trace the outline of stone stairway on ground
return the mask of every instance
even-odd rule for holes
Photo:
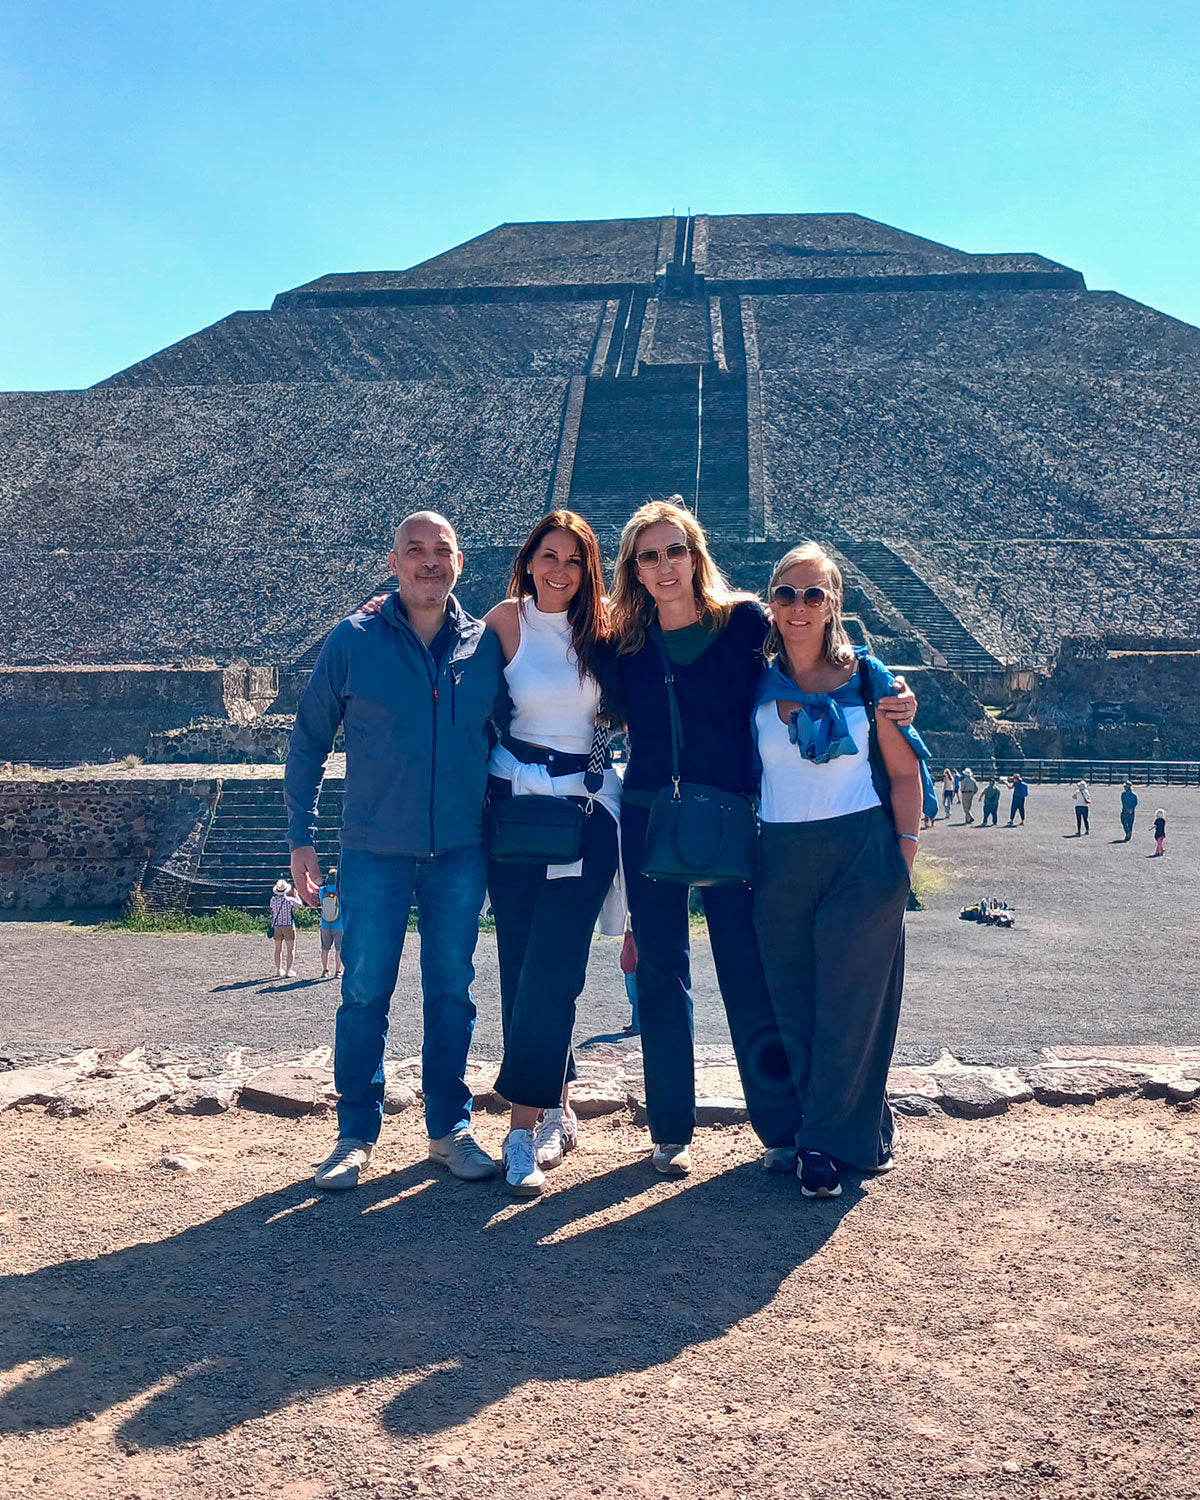
[[[954,671],[993,672],[1002,670],[1000,663],[962,624],[912,568],[883,542],[841,537],[838,543],[840,550],[891,602]]]
[[[274,881],[288,874],[289,856],[281,779],[225,782],[186,907],[193,914],[204,914],[222,907],[262,910],[265,914]],[[315,846],[323,868],[336,861],[342,805],[343,781],[326,779],[322,788]]]

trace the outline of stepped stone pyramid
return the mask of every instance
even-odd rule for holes
[[[547,505],[569,505],[591,518],[610,551],[623,518],[648,496],[679,492],[698,513],[739,582],[761,588],[771,559],[793,541],[815,536],[840,550],[860,594],[933,657],[968,672],[1011,660],[1045,666],[1063,636],[1115,629],[1142,638],[1199,635],[1200,331],[1113,293],[1088,291],[1080,273],[1034,254],[971,255],[853,214],[762,214],[502,225],[409,270],[328,275],[277,296],[271,310],[238,312],[85,391],[0,395],[0,561],[5,587],[4,665],[212,662],[283,666],[309,661],[328,628],[384,581],[386,548],[397,517],[421,505],[442,509],[458,526],[469,561],[462,593],[477,608],[499,596],[513,547]]]

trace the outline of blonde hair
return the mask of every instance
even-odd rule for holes
[[[640,651],[656,614],[655,601],[638,576],[636,557],[639,535],[650,526],[662,522],[677,526],[684,534],[693,559],[693,589],[702,622],[719,631],[726,624],[735,603],[758,596],[733,589],[709,553],[705,534],[694,514],[684,507],[681,495],[648,502],[635,511],[622,529],[611,597],[611,627],[620,655]]]
[[[814,562],[822,565],[828,587],[830,614],[824,631],[823,658],[835,666],[846,666],[854,659],[854,649],[842,619],[844,587],[841,571],[826,550],[815,542],[805,542],[789,550],[775,565],[768,586],[768,600],[785,573],[797,564]],[[763,651],[768,658],[786,654],[777,626],[773,622]]]

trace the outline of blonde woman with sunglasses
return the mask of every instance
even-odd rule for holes
[[[687,886],[649,880],[642,873],[649,810],[655,794],[671,783],[671,735],[663,653],[671,665],[682,730],[680,780],[752,797],[758,792],[759,770],[750,722],[765,664],[762,653],[770,622],[758,598],[733,590],[711,556],[700,524],[677,496],[640,507],[623,529],[614,575],[612,620],[620,694],[631,751],[622,793],[621,836],[627,892],[638,954],[639,1005],[647,1104],[655,1168],[666,1175],[685,1175],[691,1170],[690,1145],[696,1119]],[[763,1164],[771,1170],[794,1171],[800,1107],[768,994],[753,925],[753,892],[745,886],[705,886],[701,893],[716,971],[752,1124],[767,1149]],[[910,719],[916,702],[908,692],[880,707]]]
[[[754,725],[762,767],[761,824],[762,867],[753,912],[769,991],[804,1118],[795,1139],[801,1190],[806,1197],[838,1197],[841,1167],[880,1172],[890,1167],[894,1123],[885,1093],[898,1022],[904,974],[904,918],[922,814],[922,760],[929,755],[916,732],[873,710],[893,689],[893,679],[881,662],[852,646],[842,622],[843,583],[840,571],[824,549],[810,542],[789,551],[775,568],[768,590],[772,624],[766,647],[768,667],[757,696]]]

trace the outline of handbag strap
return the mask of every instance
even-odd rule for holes
[[[584,775],[584,783],[588,796],[588,811],[590,814],[592,801],[603,785],[604,775],[609,763],[609,746],[612,732],[607,726],[597,722],[594,727],[592,742]]]
[[[673,795],[675,799],[679,799],[680,773],[680,750],[683,740],[683,734],[675,687],[674,667],[667,653],[661,627],[655,622],[650,631],[661,655],[668,701],[670,732]]]

